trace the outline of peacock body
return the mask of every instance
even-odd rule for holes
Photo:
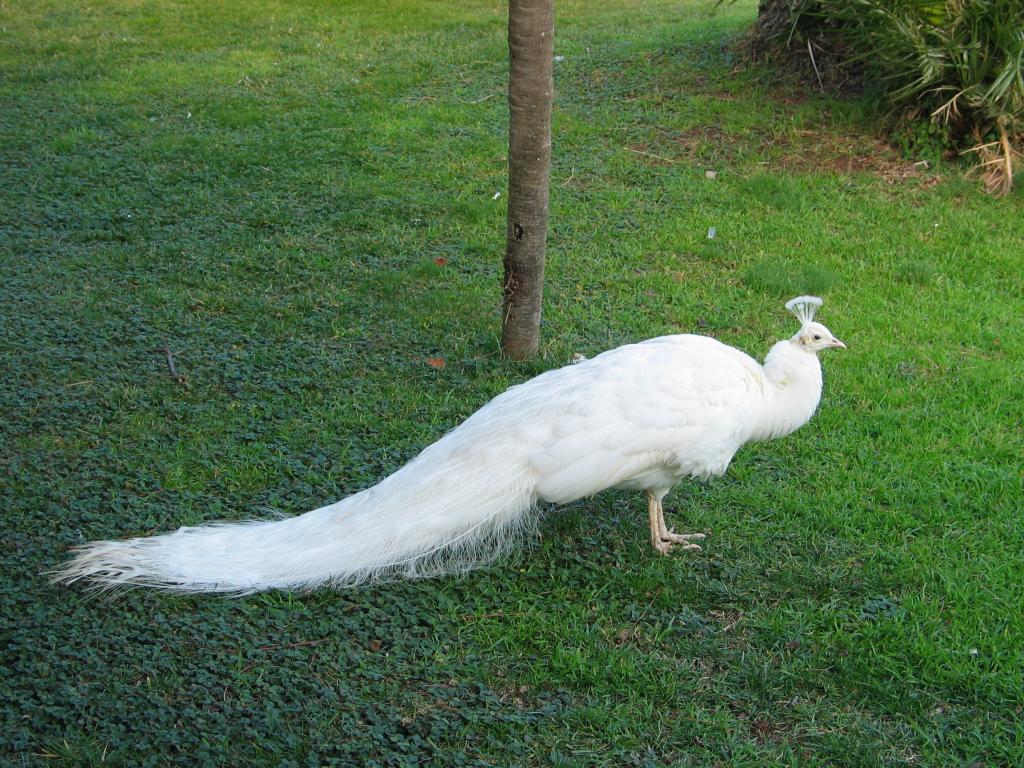
[[[744,443],[784,436],[808,422],[819,404],[823,382],[817,352],[844,345],[812,317],[821,299],[801,296],[786,304],[803,322],[798,334],[773,346],[762,365],[744,353],[711,338],[693,335],[665,336],[617,348],[587,360],[547,372],[503,392],[379,484],[326,506],[289,519],[186,527],[160,536],[88,543],[54,575],[58,582],[86,581],[101,588],[147,586],[182,592],[219,592],[241,594],[272,588],[305,589],[328,585],[338,587],[391,578],[418,578],[465,570],[514,545],[536,517],[530,513],[541,503],[565,504],[613,487],[643,490],[647,496],[652,545],[663,554],[680,545],[685,550],[699,550],[703,534],[676,534],[666,528],[661,501],[680,479],[720,476]]]

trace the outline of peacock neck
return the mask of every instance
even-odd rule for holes
[[[822,388],[822,376],[820,364],[816,354],[805,350],[792,340],[785,340],[775,344],[766,356],[763,368],[765,383],[765,398],[751,440],[767,440],[787,435],[807,423],[815,412],[820,400]]]

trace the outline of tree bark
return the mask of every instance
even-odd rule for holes
[[[553,52],[554,30],[553,0],[509,0],[509,106],[510,112],[508,213],[506,250],[504,259],[502,349],[504,354],[515,359],[525,359],[536,353],[539,345],[548,210],[551,143],[551,114],[553,98]]]

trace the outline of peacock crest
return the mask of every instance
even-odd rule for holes
[[[823,303],[823,300],[819,297],[806,295],[793,298],[785,303],[785,308],[795,315],[801,322],[802,325],[806,325],[812,321],[817,310]]]

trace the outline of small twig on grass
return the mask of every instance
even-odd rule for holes
[[[525,615],[525,613],[521,611],[506,612],[501,610],[495,612],[478,615],[466,614],[462,615],[462,619],[467,622],[473,622],[488,619],[510,617],[517,617]]]
[[[164,354],[169,373],[174,380],[188,388],[188,382],[186,377],[177,371],[175,363],[175,355],[182,355],[181,351],[176,353],[171,351],[168,343],[161,347],[155,348],[150,350],[151,352]]]
[[[810,58],[811,62],[818,80],[820,89],[824,91],[824,87],[821,75],[816,64],[813,52],[811,41],[808,39],[807,43],[808,51]]]
[[[624,147],[625,150],[631,152],[658,160],[663,162],[672,163],[676,163],[673,159],[664,157],[640,150],[629,147]]]
[[[327,638],[321,638],[302,641],[280,645],[276,644],[264,646],[259,646],[256,650],[267,652],[281,650],[286,650],[314,646],[326,642]],[[253,660],[240,671],[243,674],[258,666],[271,660],[267,658]],[[227,687],[223,691],[226,696]]]
[[[311,646],[321,644],[329,638],[320,638],[288,643],[283,645],[275,644],[257,647],[258,650],[264,651],[285,650]]]

